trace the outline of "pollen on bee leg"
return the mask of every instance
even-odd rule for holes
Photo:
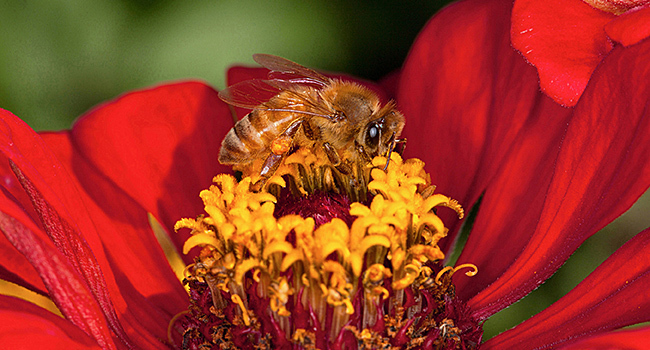
[[[293,139],[289,136],[280,136],[278,137],[272,141],[270,149],[274,154],[279,155],[284,154],[289,151],[292,145],[292,143]]]

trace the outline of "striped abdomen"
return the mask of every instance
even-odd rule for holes
[[[280,135],[295,121],[302,117],[300,114],[287,112],[277,112],[260,109],[255,109],[236,123],[223,140],[219,156],[219,162],[228,165],[249,163],[263,155],[269,152],[269,148],[272,142]]]

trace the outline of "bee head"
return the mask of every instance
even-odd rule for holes
[[[368,156],[373,157],[384,154],[388,152],[394,140],[400,135],[404,125],[404,118],[402,114],[394,108],[394,104],[391,102],[382,108],[377,114],[378,117],[370,120],[360,134],[358,142],[364,147],[364,150]]]

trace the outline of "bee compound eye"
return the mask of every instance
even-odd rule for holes
[[[377,137],[379,132],[377,127],[378,126],[374,125],[370,128],[369,133],[369,137],[371,138],[375,138]]]
[[[380,131],[379,126],[375,123],[371,123],[368,127],[366,133],[366,146],[374,148],[378,146],[380,135]]]

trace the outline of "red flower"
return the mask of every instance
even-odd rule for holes
[[[476,277],[455,279],[456,292],[475,318],[484,320],[529,293],[552,275],[583,241],[629,208],[650,184],[650,41],[646,39],[630,45],[614,45],[594,70],[577,105],[567,110],[540,92],[536,72],[510,46],[511,3],[496,0],[459,2],[442,11],[423,30],[402,70],[396,92],[397,103],[406,116],[407,155],[423,159],[436,187],[469,208],[482,196],[480,212],[458,263],[472,263],[480,268]],[[2,110],[0,149],[3,154],[3,193],[0,197],[0,228],[3,232],[0,277],[52,298],[65,317],[61,318],[21,300],[0,295],[0,341],[8,347],[130,348],[161,348],[166,344],[167,327],[173,316],[187,309],[188,298],[149,227],[148,212],[170,232],[178,219],[203,213],[197,195],[216,174],[230,171],[216,162],[221,140],[232,125],[229,108],[217,98],[215,90],[196,82],[172,84],[128,94],[87,113],[70,131],[36,134],[11,113]],[[600,341],[615,346],[641,347],[648,340],[648,330],[609,332],[628,325],[650,321],[649,260],[650,229],[638,234],[560,301],[517,327],[483,343],[480,348],[590,347]],[[440,244],[444,251],[450,248],[458,229],[457,223]],[[188,235],[170,234],[177,247],[181,247]],[[230,80],[240,79],[251,71],[234,70]]]
[[[567,106],[575,106],[582,94],[596,68],[616,45],[628,46],[633,45],[650,36],[650,1],[642,0],[515,0],[512,12],[512,20],[511,35],[513,47],[521,52],[528,61],[537,67],[542,90],[557,102]]]

